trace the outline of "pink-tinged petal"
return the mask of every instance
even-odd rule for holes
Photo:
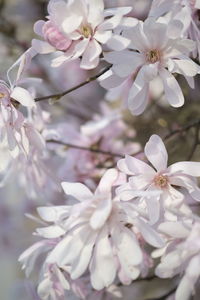
[[[88,2],[89,6],[88,7],[88,15],[87,19],[89,24],[91,24],[93,28],[96,28],[102,21],[103,23],[104,17],[103,13],[104,9],[104,1],[102,0],[93,0]]]
[[[120,5],[120,7],[105,9],[104,11],[104,15],[105,17],[112,16],[117,14],[121,15],[125,15],[132,11],[133,8],[131,7],[121,7]]]
[[[121,159],[117,162],[117,166],[120,171],[128,175],[133,175],[136,173],[131,172],[128,167],[125,159]]]
[[[39,207],[38,206],[37,211],[40,217],[44,220],[48,222],[56,222],[58,219],[60,214],[70,215],[69,214],[70,207],[65,205],[66,206],[53,206]]]
[[[107,30],[111,30],[117,27],[120,23],[122,19],[122,16],[120,15],[116,15],[106,20],[98,26],[98,30],[106,31]]]
[[[186,269],[185,274],[180,283],[176,291],[175,298],[175,300],[189,300],[191,296],[191,294],[193,294],[195,284],[199,278],[200,274],[200,256],[198,255],[197,255],[193,257],[189,263],[188,267]]]
[[[93,196],[92,192],[84,185],[80,183],[74,183],[66,182],[62,182],[61,185],[65,193],[65,194],[70,195],[74,197],[80,201],[83,201],[87,199],[91,199]]]
[[[46,54],[51,53],[55,51],[56,51],[56,49],[46,42],[35,39],[32,40],[32,45],[33,49],[35,49],[38,53],[42,54]]]
[[[147,201],[146,199],[147,208],[149,219],[151,224],[156,224],[154,223],[158,222],[160,215],[160,206],[159,197],[151,196],[153,197],[148,197]]]
[[[60,66],[64,63],[68,61],[69,61],[70,57],[65,55],[61,55],[52,60],[51,66],[54,67],[58,67]]]
[[[141,263],[143,258],[142,252],[140,248],[139,244],[133,232],[125,228],[121,231],[122,230],[116,230],[116,231],[112,237],[117,250],[117,254],[121,265],[127,275],[131,277],[133,279],[135,279],[135,269],[132,274],[132,266],[133,268]]]
[[[42,241],[36,243],[30,247],[25,251],[21,254],[18,260],[22,265],[22,269],[26,269],[26,275],[28,278],[33,269],[36,262],[36,261],[40,255],[41,254],[51,249],[53,245],[49,245],[46,240],[42,240]]]
[[[36,232],[38,235],[44,237],[42,238],[52,239],[57,238],[65,234],[65,230],[64,230],[59,226],[55,225],[51,225],[53,226],[50,226],[42,228],[37,228]]]
[[[200,190],[198,186],[197,185],[196,181],[186,175],[174,175],[169,177],[170,183],[170,184],[183,187],[187,189],[191,196],[193,198],[198,201],[200,201]]]
[[[40,36],[43,37],[43,30],[42,30],[45,23],[45,21],[41,20],[37,21],[34,25],[34,29],[33,27],[35,33]]]
[[[150,166],[144,162],[134,157],[132,157],[128,155],[125,156],[125,161],[128,168],[130,172],[135,175],[146,174],[144,173],[148,174],[155,175],[156,173],[151,166]]]
[[[74,280],[79,278],[86,270],[90,262],[94,246],[96,238],[96,233],[91,232],[89,237],[85,243],[85,244],[78,258],[74,261],[72,265],[71,278]]]
[[[143,173],[145,174],[136,175],[129,178],[129,182],[131,187],[132,187],[132,189],[136,190],[141,189],[139,190],[144,190],[149,186],[150,186],[154,178],[155,174],[151,174]]]
[[[190,232],[186,226],[184,226],[184,223],[180,222],[163,222],[165,223],[161,223],[158,227],[158,230],[163,233],[171,237],[173,237],[178,239],[183,238],[187,238]]]
[[[200,175],[200,162],[196,162],[182,161],[184,162],[179,162],[175,163],[172,165],[168,167],[167,171],[170,173],[174,173],[178,172],[180,175],[180,173],[196,177],[199,177]]]
[[[121,64],[122,60],[124,62],[122,63],[128,64],[131,62],[134,66],[133,65],[133,70],[143,62],[142,55],[139,53],[138,53],[131,51],[127,50],[123,50],[120,52],[113,51],[109,52],[105,52],[104,55],[105,60],[113,64]]]
[[[119,77],[114,74],[113,74],[112,70],[110,70],[104,74],[99,78],[99,82],[102,87],[106,89],[111,89],[117,87],[123,83],[124,79]]]
[[[35,107],[35,103],[33,98],[29,92],[25,89],[20,87],[15,87],[12,92],[10,96],[12,98],[17,101],[21,104],[26,107],[31,107],[29,108]]]
[[[163,239],[162,238],[154,229],[141,219],[137,219],[137,226],[146,242],[154,247],[155,247],[159,248],[164,247],[165,244]]]
[[[132,94],[134,87],[135,89],[135,85],[134,83],[129,93],[128,100],[128,107],[132,114],[136,116],[137,116],[143,113],[148,104],[149,100],[149,86],[148,84],[144,85],[140,91],[133,97]]]
[[[161,171],[163,171],[167,168],[168,156],[165,146],[161,138],[157,135],[152,135],[147,143],[146,142],[145,149],[145,154],[148,159],[158,172]]]
[[[94,36],[94,39],[103,44],[107,43],[107,41],[111,38],[112,34],[112,31],[97,31]]]
[[[120,51],[123,50],[129,46],[130,42],[130,40],[120,35],[115,34],[107,41],[106,45],[111,49],[116,51]]]
[[[150,49],[157,49],[162,48],[165,44],[166,46],[167,38],[166,40],[167,25],[165,24],[154,22],[156,21],[152,18],[147,18],[144,22],[143,31],[147,41],[148,41],[148,46],[153,48]]]
[[[98,186],[95,192],[95,195],[102,194],[106,194],[111,192],[111,189],[116,180],[117,180],[118,176],[119,175],[117,170],[113,168],[112,169],[108,169],[104,174],[100,181]]]
[[[108,235],[107,228],[105,227],[99,236],[97,243],[96,242],[92,260],[90,266],[91,279],[91,283],[94,289],[98,290],[102,290],[102,289],[111,285],[115,279],[117,266],[110,242]]]
[[[188,57],[184,57],[184,59],[173,59],[174,65],[173,73],[174,72],[181,74],[185,76],[193,77],[194,76],[198,73],[200,72],[200,67],[193,61],[189,58]]]
[[[93,39],[88,43],[87,47],[84,52],[81,62],[80,67],[84,69],[90,69],[94,68],[98,65],[98,61],[97,59],[101,53],[102,51],[102,49],[99,43],[94,39]]]
[[[80,41],[75,41],[71,47],[70,48],[69,52],[73,53],[71,54],[73,55],[71,55],[73,59],[75,59],[83,55],[84,51],[86,51],[88,45],[90,41],[91,40],[84,38],[86,39],[84,39]],[[67,50],[66,55],[68,55],[68,51]]]
[[[82,250],[83,245],[79,243],[80,239],[79,240],[79,235],[77,235],[77,240],[74,241],[73,236],[69,234],[58,243],[51,252],[48,256],[46,260],[47,263],[57,263],[58,266],[62,266],[65,265],[66,261],[70,255],[77,257],[78,257],[77,252],[77,250],[79,255],[80,249],[80,245]],[[72,253],[71,248],[75,246],[77,246],[75,251],[73,251]]]
[[[99,229],[104,225],[110,214],[112,209],[112,204],[111,195],[106,195],[106,197],[101,199],[99,199],[99,202],[95,210],[91,216],[90,219],[90,225],[94,230]]]
[[[184,97],[181,89],[177,81],[174,76],[165,69],[161,69],[159,72],[159,74],[161,77],[163,83],[165,94],[165,96],[170,105],[174,107],[179,107],[183,106],[184,102]]]

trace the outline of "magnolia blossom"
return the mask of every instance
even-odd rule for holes
[[[34,29],[37,34],[44,38],[45,41],[35,40],[32,41],[32,45],[37,52],[42,54],[60,51],[59,56],[52,61],[52,66],[58,66],[65,62],[82,57],[80,67],[84,69],[93,69],[98,65],[100,55],[102,52],[102,48],[101,44],[107,44],[107,46],[114,50],[121,50],[127,47],[129,43],[128,39],[116,33],[113,33],[113,29],[117,28],[121,23],[124,15],[128,13],[133,8],[129,7],[121,7],[118,9],[109,9],[104,11],[104,4],[103,0],[95,0],[91,1],[85,0],[73,0],[66,2],[62,0],[50,0],[48,7],[49,16],[46,22],[41,20],[36,23]],[[129,26],[136,23],[135,19],[126,25]]]
[[[179,241],[169,243],[169,244],[163,256],[162,256],[160,264],[156,268],[156,275],[162,278],[170,278],[175,276],[179,274],[183,275],[175,294],[175,300],[189,300],[191,295],[195,293],[194,288],[200,276],[200,245],[199,241],[200,233],[200,226],[199,221],[193,224],[189,224],[181,225],[175,222],[170,225],[175,229],[170,231],[170,235],[175,238],[179,238]],[[179,233],[177,234],[176,225],[179,229]],[[163,229],[170,227],[165,225]]]
[[[183,24],[181,35],[187,37],[188,37],[196,42],[196,46],[195,51],[193,51],[194,56],[200,56],[200,29],[199,14],[200,4],[199,0],[175,0],[177,1],[171,0],[153,0],[152,5],[149,15],[158,18],[160,16],[163,22],[166,17],[166,19],[173,18],[174,22],[181,21]]]
[[[127,183],[118,188],[118,192],[122,200],[131,200],[136,190],[147,191],[156,190],[161,191],[161,194],[157,196],[153,196],[145,199],[150,219],[152,223],[156,223],[162,215],[161,212],[173,208],[178,207],[184,202],[184,195],[177,187],[185,188],[189,193],[191,197],[197,201],[200,201],[200,190],[197,185],[195,178],[200,176],[200,162],[191,162],[187,161],[174,163],[167,168],[168,155],[165,146],[160,137],[156,135],[152,135],[146,145],[144,151],[147,158],[152,165],[152,166],[134,157],[128,155],[123,159],[118,162],[118,167],[120,171],[130,176]]]
[[[195,44],[193,41],[179,37],[179,33],[182,27],[182,22],[176,24],[172,23],[165,24],[159,22],[149,17],[145,22],[140,21],[136,26],[129,30],[123,32],[123,36],[130,39],[131,43],[128,50],[124,50],[120,52],[115,52],[105,53],[105,59],[109,62],[113,64],[112,68],[100,78],[100,84],[107,89],[111,89],[112,93],[121,86],[126,84],[126,89],[128,107],[134,115],[139,115],[144,111],[148,103],[149,95],[149,86],[151,81],[156,77],[160,77],[163,84],[165,96],[170,105],[174,107],[181,107],[184,103],[184,97],[181,88],[172,73],[177,73],[184,76],[191,86],[193,85],[193,78],[200,70],[198,65],[189,58],[190,52],[195,49]]]
[[[145,276],[152,265],[152,261],[140,244],[140,240],[145,240],[151,245],[155,247],[164,247],[164,242],[159,234],[147,224],[146,219],[139,217],[137,211],[126,206],[121,206],[118,197],[113,197],[112,189],[114,184],[117,184],[118,176],[117,170],[113,169],[109,169],[102,178],[94,194],[84,185],[80,183],[72,183],[66,182],[62,183],[65,193],[74,197],[80,203],[68,206],[42,207],[37,209],[42,219],[46,222],[52,222],[53,224],[47,227],[37,229],[36,234],[47,240],[45,245],[56,245],[50,249],[44,264],[50,265],[55,264],[61,269],[68,271],[72,280],[77,280],[89,270],[91,283],[93,289],[100,290],[111,285],[114,281],[117,274],[121,282],[125,284],[129,284],[141,274]],[[27,255],[31,250],[27,250],[20,258],[21,262],[30,269],[28,266],[33,264],[26,259]]]

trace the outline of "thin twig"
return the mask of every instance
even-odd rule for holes
[[[190,161],[192,158],[196,149],[200,142],[199,139],[199,128],[200,124],[196,124],[198,125],[195,127],[195,136],[192,148],[188,156],[187,160]]]
[[[182,127],[183,128],[177,129],[172,131],[164,137],[164,140],[166,140],[177,134],[183,133],[183,132],[187,131],[192,128],[200,125],[200,120],[198,120],[200,119],[196,120],[193,122]]]
[[[124,155],[117,153],[115,153],[107,151],[101,150],[102,149],[88,148],[83,146],[73,145],[75,144],[66,143],[61,141],[53,140],[48,140],[45,142],[50,143],[52,143],[65,146],[66,147],[77,149],[81,150],[86,151],[97,153],[110,156],[114,157],[118,157],[123,158],[124,156]]]
[[[35,98],[36,103],[37,102],[49,99],[53,99],[58,100],[62,97],[78,89],[83,86],[84,86],[89,83],[96,80],[97,79],[102,75],[108,71],[111,67],[113,65],[109,65],[101,71],[96,75],[89,78],[83,82],[65,91],[61,93],[54,94],[41,97]]]

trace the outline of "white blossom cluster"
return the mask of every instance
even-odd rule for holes
[[[153,0],[146,18],[142,21],[134,12],[134,6],[125,6],[127,1],[116,1],[119,5],[114,8],[108,8],[102,0],[50,0],[48,4],[48,15],[45,20],[40,20],[35,23],[34,30],[40,39],[33,39],[31,48],[26,51],[8,71],[7,82],[0,81],[0,152],[2,159],[0,163],[0,186],[4,186],[10,175],[17,170],[21,184],[30,198],[40,199],[38,195],[44,194],[49,204],[37,207],[39,218],[33,217],[43,226],[36,229],[34,233],[40,240],[21,254],[19,260],[28,277],[39,266],[39,274],[37,280],[37,293],[40,300],[91,299],[125,299],[123,287],[132,286],[138,281],[150,277],[172,279],[177,284],[167,299],[176,300],[189,300],[198,287],[200,276],[200,219],[197,212],[194,208],[200,200],[200,189],[198,185],[200,174],[200,162],[190,161],[178,161],[168,166],[168,154],[164,143],[165,139],[153,133],[142,151],[139,143],[133,142],[134,137],[143,133],[130,127],[122,119],[126,107],[131,114],[130,119],[148,111],[153,88],[159,82],[162,92],[162,100],[174,108],[183,107],[185,99],[185,92],[179,79],[182,78],[191,89],[195,89],[195,79],[200,73],[200,23],[199,18],[200,0]],[[106,70],[85,83],[98,79],[100,86],[107,90],[105,98],[108,102],[99,105],[99,112],[78,122],[73,117],[56,121],[52,114],[52,108],[48,111],[38,102],[50,98],[56,106],[58,99],[68,93],[54,94],[49,96],[39,97],[45,87],[39,78],[25,77],[36,55],[39,63],[46,64],[58,74],[52,79],[55,87],[57,80],[62,82],[66,68],[75,73],[75,77],[82,76],[82,72],[90,71],[104,65]],[[80,102],[76,108],[76,113],[88,109]],[[55,202],[54,197],[62,197],[62,206]],[[51,161],[51,151],[56,153],[55,163]],[[53,166],[51,172],[48,164],[49,160]],[[118,104],[112,102],[120,99],[122,103]]]

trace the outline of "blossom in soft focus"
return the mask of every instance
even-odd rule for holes
[[[175,276],[179,274],[183,275],[181,279],[175,294],[175,300],[186,300],[190,299],[191,295],[194,294],[195,285],[199,279],[200,275],[200,244],[199,240],[200,232],[200,227],[199,220],[193,224],[186,224],[188,223],[182,225],[182,230],[180,230],[179,236],[175,235],[175,237],[180,239],[177,242],[171,241],[168,246],[161,258],[161,261],[156,268],[156,275],[162,278],[170,278]],[[177,226],[176,222],[171,226]],[[173,230],[172,232],[172,239],[173,237]],[[181,227],[178,225],[179,229]]]
[[[184,202],[184,196],[178,187],[185,188],[189,193],[191,197],[197,201],[200,201],[200,191],[195,178],[200,176],[200,162],[191,162],[187,161],[174,163],[167,168],[168,156],[164,143],[158,135],[153,135],[146,144],[144,150],[145,154],[151,165],[136,158],[128,155],[123,159],[118,162],[118,167],[120,171],[130,176],[128,182],[118,188],[118,193],[121,199],[127,200],[131,200],[136,190],[149,191],[156,190],[161,191],[161,195],[145,198],[149,217],[152,223],[156,223],[163,215],[163,213],[169,209],[178,207]]]
[[[123,31],[123,36],[131,40],[128,50],[124,50],[120,52],[109,52],[104,54],[106,60],[113,64],[112,68],[100,78],[100,84],[105,88],[113,91],[123,84],[131,83],[126,87],[127,103],[128,107],[134,115],[138,115],[142,113],[147,106],[149,98],[149,86],[151,81],[156,77],[160,77],[162,81],[164,89],[165,97],[171,106],[176,107],[181,107],[184,103],[184,97],[181,88],[173,74],[174,73],[180,74],[184,76],[191,86],[193,82],[193,78],[200,70],[198,65],[190,59],[189,55],[191,51],[195,49],[195,43],[191,40],[179,37],[179,33],[182,26],[182,22],[165,24],[148,17],[144,22],[140,21],[136,26],[129,30]]]
[[[52,61],[52,66],[58,66],[65,62],[81,57],[81,62],[80,67],[84,69],[94,69],[99,63],[99,59],[102,52],[102,48],[101,44],[105,44],[110,48],[116,51],[126,48],[130,42],[128,39],[112,31],[120,25],[124,15],[127,14],[133,8],[127,7],[120,7],[120,9],[112,9],[104,10],[104,4],[103,0],[96,0],[90,1],[84,0],[75,0],[66,2],[62,0],[59,1],[51,0],[48,5],[49,21],[38,21],[35,25],[35,32],[39,35],[43,37],[45,41],[37,40],[32,40],[32,45],[37,52],[43,54],[57,51],[61,51],[60,55]]]

